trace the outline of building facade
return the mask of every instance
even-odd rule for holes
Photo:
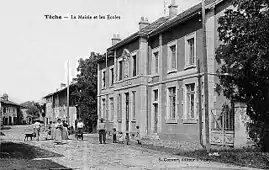
[[[231,107],[231,101],[222,96],[217,94],[215,90],[218,80],[216,72],[218,66],[215,60],[215,50],[220,44],[217,30],[218,26],[218,18],[224,14],[225,10],[232,7],[229,0],[206,0],[206,10],[205,23],[207,59],[208,79],[208,83],[204,84],[204,70],[202,12],[202,3],[198,4],[181,13],[177,14],[177,6],[173,0],[169,8],[169,16],[160,18],[156,21],[150,24],[146,18],[141,18],[139,25],[139,31],[121,41],[117,34],[112,39],[112,46],[107,49],[107,54],[98,61],[98,117],[105,119],[109,126],[108,131],[115,127],[118,131],[125,132],[127,131],[134,132],[137,125],[140,126],[141,136],[159,139],[193,141],[205,140],[205,112],[204,108],[205,104],[204,86],[208,85],[209,129],[210,133],[209,136],[211,144],[222,144],[234,146],[235,140],[235,120],[233,111],[223,112],[223,105],[226,104]],[[241,131],[236,129],[237,132]]]
[[[0,98],[0,109],[1,121],[1,125],[14,125],[18,124],[18,112],[20,108],[20,105],[15,103],[11,101],[9,101],[8,96],[9,95],[5,94]]]
[[[66,86],[62,84],[60,90],[56,90],[56,92],[52,93],[49,94],[44,97],[44,100],[46,104],[45,115],[45,122],[47,125],[50,121],[55,122],[56,122],[58,118],[62,119],[63,120],[67,120],[67,87],[64,87]],[[75,102],[72,97],[71,94],[75,85],[71,84],[69,90],[70,90],[69,107],[69,122],[71,126],[75,127],[75,121],[77,118],[77,113],[75,105]]]

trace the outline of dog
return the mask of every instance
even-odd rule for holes
[[[79,134],[78,132],[77,137],[77,141],[79,138],[83,140],[83,134],[81,133]]]
[[[79,140],[77,139],[82,139],[83,141],[83,131],[80,129],[79,129],[76,134],[76,139]]]
[[[27,138],[27,142],[29,137],[32,141],[33,136],[34,137],[36,137],[36,134],[35,133],[31,133],[29,134],[25,134],[24,142]]]

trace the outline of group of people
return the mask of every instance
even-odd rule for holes
[[[112,135],[112,139],[113,143],[122,143],[123,145],[124,141],[127,145],[129,145],[130,139],[130,134],[127,130],[125,134],[124,134],[121,132],[117,132],[117,129],[115,128],[113,128]],[[106,144],[106,136],[107,130],[106,123],[105,123],[103,118],[101,118],[100,121],[98,128],[99,134],[99,140],[100,144]],[[139,126],[136,126],[136,131],[133,135],[132,133],[132,137],[134,137],[137,142],[137,143],[141,145],[141,140]]]
[[[57,122],[52,122],[51,120],[46,131],[46,139],[52,139],[57,144],[61,144],[64,140],[68,140],[68,136],[69,134],[68,129],[68,125],[65,120],[62,120],[58,117]],[[130,138],[130,134],[127,130],[125,134],[121,132],[117,132],[117,128],[113,128],[112,135],[113,143],[125,143],[129,146]],[[99,140],[100,144],[106,144],[106,142],[107,128],[103,118],[101,118],[100,121],[98,128],[99,136]],[[33,126],[34,132],[36,134],[37,140],[39,140],[41,128],[41,125],[39,121],[35,122]],[[136,126],[136,132],[132,134],[132,137],[136,140],[138,144],[141,144],[141,142],[139,126]],[[84,124],[81,119],[80,119],[76,125],[77,129],[77,133],[83,135]]]

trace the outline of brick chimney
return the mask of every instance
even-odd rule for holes
[[[114,34],[112,40],[112,46],[120,42],[121,40],[119,34]]]
[[[177,11],[178,5],[175,4],[175,0],[171,0],[171,3],[168,8],[169,8],[169,18],[171,18],[177,15]]]
[[[149,25],[150,25],[149,20],[148,22],[148,18],[141,17],[141,19],[139,23],[139,30],[143,29],[144,28]]]

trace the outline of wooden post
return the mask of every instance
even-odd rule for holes
[[[206,144],[206,150],[209,151],[210,149],[209,132],[209,102],[208,85],[208,76],[207,59],[207,52],[206,35],[206,21],[205,4],[205,0],[202,0],[202,20],[203,38],[203,52],[204,76],[204,93],[205,99],[204,103],[205,111],[205,126]]]

